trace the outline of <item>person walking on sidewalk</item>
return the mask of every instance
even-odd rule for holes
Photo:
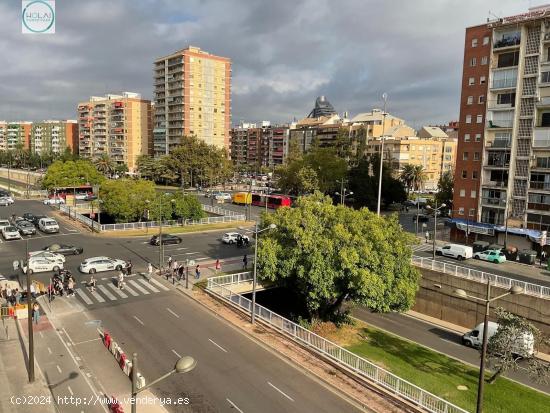
[[[429,241],[430,235],[428,231],[425,233],[425,238],[427,244]]]
[[[39,323],[40,315],[40,311],[38,303],[35,302],[33,305],[32,312],[32,317],[35,324],[37,324]]]
[[[247,270],[248,260],[246,253],[243,258],[243,269]]]
[[[71,276],[68,281],[67,284],[67,296],[74,296],[74,281]]]
[[[124,274],[122,270],[120,270],[118,277],[118,287],[121,291],[123,289],[124,283]]]
[[[96,285],[96,281],[93,275],[93,273],[90,278],[89,287],[90,285],[90,291],[93,293],[95,290]]]
[[[195,270],[195,277],[196,279],[200,279],[201,273],[200,269],[200,265],[198,264],[197,263]]]
[[[127,275],[131,275],[132,273],[132,268],[133,268],[131,260],[128,260],[127,268],[126,269],[126,273]]]
[[[152,277],[153,269],[152,263],[150,261],[148,264],[148,275],[149,279]]]
[[[221,264],[219,259],[217,259],[215,265],[215,273],[218,274],[218,273],[221,269]]]

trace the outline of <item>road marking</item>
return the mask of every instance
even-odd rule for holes
[[[240,408],[235,405],[235,403],[233,403],[230,399],[226,398],[226,400],[230,403],[231,407],[235,409],[240,413],[244,413]]]
[[[100,338],[96,338],[82,341],[74,343],[74,345],[78,345],[81,344],[95,341],[102,340],[102,338],[98,337]],[[76,359],[79,360],[80,360],[80,358],[75,356]]]
[[[43,338],[43,334],[40,330],[39,333],[39,334],[41,338]]]
[[[101,296],[96,292],[98,291],[93,291],[95,292],[91,292],[92,296],[98,301],[102,303],[105,302],[105,301],[102,296]]]
[[[149,291],[146,290],[142,287],[135,281],[133,280],[131,280],[127,282],[132,284],[131,285],[143,294],[150,294]]]
[[[144,326],[144,324],[137,316],[133,316],[135,320],[139,322],[140,324]]]
[[[183,357],[173,349],[172,348],[172,352],[179,358]]]
[[[267,383],[273,388],[279,392],[284,396],[290,400],[294,402],[294,399],[293,399],[281,390],[275,386],[270,382],[268,381]]]
[[[72,397],[74,394],[70,386],[66,387],[68,388],[69,392],[71,395]]]
[[[457,346],[462,347],[463,345],[447,339],[443,338],[440,339],[444,341],[445,341],[451,344],[453,344]]]
[[[124,288],[124,290],[128,292],[133,296],[138,296],[139,294],[134,291],[128,284],[127,282]]]
[[[200,261],[210,259],[207,257],[202,257],[200,258],[195,258],[194,260],[196,261]]]
[[[56,365],[56,367],[59,373],[61,374],[62,372],[61,367],[60,369],[59,365]]]
[[[85,303],[89,305],[93,304],[92,300],[80,289],[76,289],[75,291]]]
[[[150,282],[154,284],[158,287],[168,292],[169,288],[163,285],[163,284],[156,280],[152,278],[151,277]]]
[[[52,352],[50,347],[47,347],[48,352],[51,356]]]
[[[226,353],[227,353],[227,350],[225,349],[221,346],[212,340],[210,339],[208,339],[210,342],[216,346],[221,350]]]
[[[177,250],[185,250],[189,248],[186,247],[179,247],[181,248],[177,248]]]
[[[187,253],[184,254],[187,255],[199,254],[199,252],[189,252]]]
[[[137,280],[137,281],[146,287],[150,289],[154,292],[157,293],[161,291],[157,289],[157,288],[150,284],[146,281],[142,279]]]
[[[117,299],[114,295],[109,292],[105,286],[101,285],[98,286],[98,287],[103,293],[105,295],[112,301]]]
[[[118,288],[116,287],[112,284],[108,284],[108,285],[113,292],[114,292],[122,298],[127,298],[128,296]]]
[[[175,313],[170,309],[168,308],[166,308],[166,310],[176,317],[179,318],[181,317]]]

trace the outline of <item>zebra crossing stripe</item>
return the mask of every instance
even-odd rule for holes
[[[144,294],[150,294],[149,291],[146,290],[142,287],[135,281],[134,280],[130,280],[129,282],[128,280],[128,284],[130,284],[139,291]]]
[[[137,281],[139,282],[143,285],[150,289],[156,293],[161,291],[157,289],[157,288],[152,285],[151,285],[144,280],[142,279],[141,279]]]
[[[99,285],[98,288],[100,291],[112,301],[113,300],[117,300],[117,299],[114,295],[110,293],[104,285]]]
[[[76,289],[75,292],[86,304],[90,305],[93,303],[87,295],[80,289]]]
[[[156,280],[152,278],[150,279],[150,283],[151,283],[155,285],[165,291],[168,291],[169,289],[169,288],[163,285],[163,284]]]
[[[131,294],[133,296],[138,296],[139,294],[134,291],[126,281],[124,288],[124,290]]]
[[[105,299],[95,291],[94,292],[90,292],[93,297],[99,302],[101,303],[105,302]]]
[[[114,292],[122,298],[127,298],[128,296],[118,288],[116,287],[112,284],[108,284],[108,285],[113,292]]]

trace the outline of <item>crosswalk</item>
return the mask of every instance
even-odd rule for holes
[[[430,252],[433,250],[433,246],[430,242],[430,244],[423,243],[423,244],[415,245],[411,248],[415,252],[424,252],[422,251]]]
[[[121,300],[128,299],[132,297],[145,296],[170,290],[160,282],[154,279],[147,280],[143,279],[126,279],[125,281],[124,288],[121,290],[112,282],[97,285],[95,291],[91,291],[87,288],[79,288],[75,289],[75,294],[77,298],[87,306],[105,303],[111,303]]]

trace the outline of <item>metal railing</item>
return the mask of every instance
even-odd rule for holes
[[[448,263],[441,261],[436,261],[426,257],[412,256],[412,264],[419,267],[428,269],[450,275],[481,283],[487,283],[489,278],[491,285],[501,288],[506,289],[516,286],[523,288],[524,294],[544,299],[550,299],[550,287],[543,286],[502,276],[481,271]]]
[[[219,215],[226,216],[239,216],[243,215],[244,216],[242,213],[225,209],[218,206],[212,206],[204,204],[202,204],[202,207],[204,211]]]
[[[314,350],[359,375],[370,380],[409,401],[433,413],[467,413],[467,411],[425,390],[399,377],[369,361],[353,353],[260,305],[256,304],[254,310],[258,319],[296,341]],[[208,278],[207,290],[213,294],[231,303],[241,310],[250,313],[252,306],[251,300],[233,292],[224,286],[232,283],[227,281],[229,276]],[[241,282],[245,281],[244,277],[237,277]],[[249,272],[248,282],[252,278]]]
[[[189,219],[177,221],[173,220],[162,221],[162,225],[164,228],[171,227],[184,226],[199,225],[217,223],[221,223],[239,221],[244,221],[246,216],[242,215],[224,216],[203,218],[198,220],[193,220]],[[114,231],[138,229],[155,228],[159,227],[159,221],[149,221],[145,222],[126,223],[114,224],[101,224],[101,231]]]
[[[85,216],[80,214],[73,208],[64,204],[59,204],[59,208],[60,212],[66,213],[70,217],[68,218],[73,218],[78,221],[90,227],[92,229],[94,224],[96,228],[98,226],[96,225],[95,225],[93,220],[88,217]]]

